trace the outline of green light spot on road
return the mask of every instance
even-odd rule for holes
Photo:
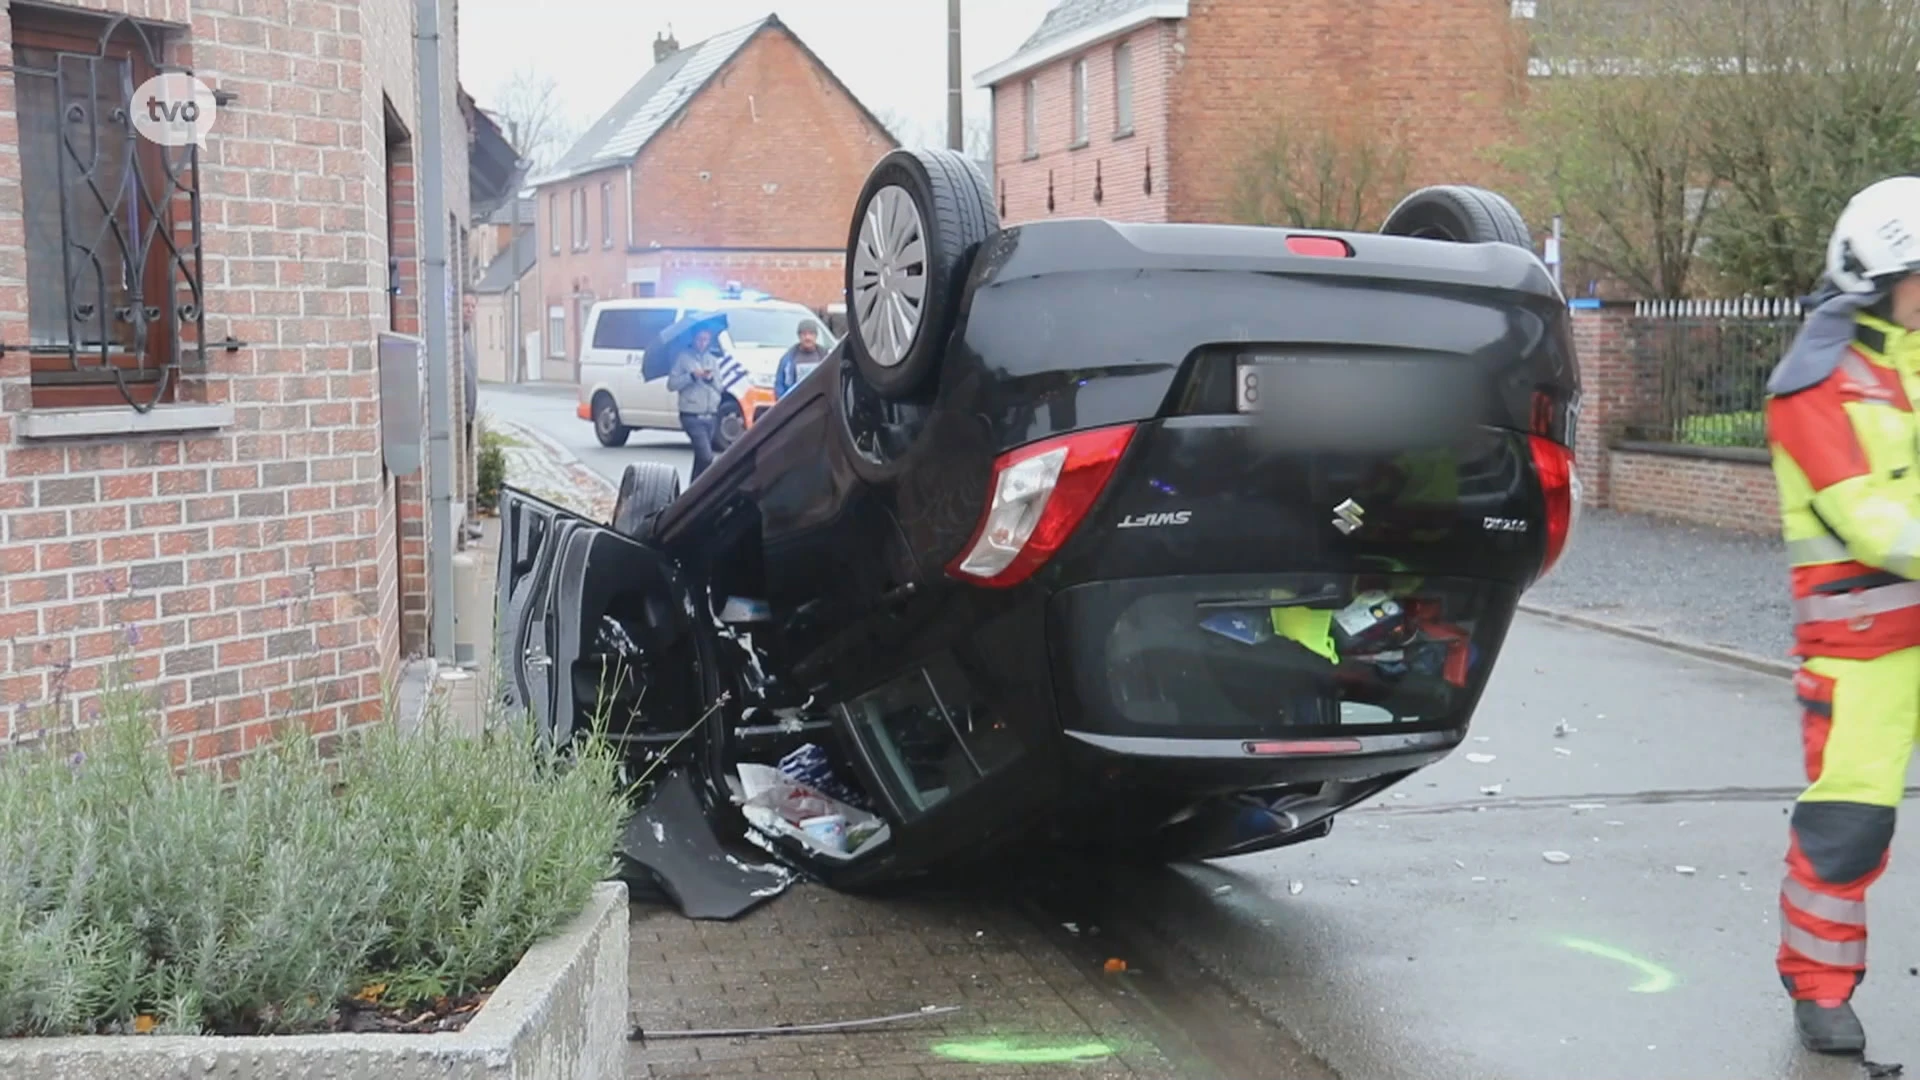
[[[1633,993],[1660,993],[1670,989],[1677,983],[1677,977],[1669,970],[1653,962],[1612,946],[1580,938],[1566,937],[1559,940],[1565,947],[1617,962],[1635,968],[1644,976],[1641,982],[1629,988]]]
[[[1068,1045],[1019,1046],[1005,1038],[941,1043],[932,1048],[935,1054],[951,1060],[980,1064],[1053,1064],[1097,1060],[1111,1055],[1114,1051],[1108,1044],[1097,1042]]]

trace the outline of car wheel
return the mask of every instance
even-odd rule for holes
[[[895,400],[913,399],[931,384],[955,316],[969,260],[982,242],[999,226],[989,188],[973,162],[953,150],[898,150],[888,153],[872,170],[856,204],[846,258],[847,339],[860,374],[885,397]]]
[[[603,392],[594,396],[592,413],[596,437],[602,445],[610,448],[625,446],[632,429],[621,423],[617,407],[611,395]]]
[[[723,453],[733,444],[743,437],[747,429],[742,408],[736,399],[727,398],[722,404],[717,416],[713,444],[714,453]]]
[[[679,470],[660,462],[636,462],[626,465],[619,488],[610,523],[611,528],[619,534],[635,540],[643,539],[650,533],[651,517],[675,501],[681,493]]]
[[[1389,214],[1379,231],[1384,234],[1467,243],[1504,243],[1533,250],[1533,243],[1529,228],[1516,208],[1503,196],[1482,188],[1460,185],[1444,185],[1424,188],[1409,195]]]

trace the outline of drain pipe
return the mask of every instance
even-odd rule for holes
[[[425,321],[428,376],[429,495],[428,514],[429,535],[430,647],[435,658],[450,665],[455,660],[452,495],[453,450],[452,443],[453,412],[451,395],[449,277],[445,166],[444,99],[440,0],[415,0],[420,142],[416,166],[417,226],[425,257],[422,315]]]

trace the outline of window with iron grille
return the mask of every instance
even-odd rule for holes
[[[37,409],[126,404],[141,412],[176,399],[181,375],[206,371],[198,147],[162,147],[135,134],[129,107],[135,88],[155,74],[185,70],[165,63],[160,29],[126,18],[51,13],[16,5],[9,11],[24,212],[31,403]]]

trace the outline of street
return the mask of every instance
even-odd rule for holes
[[[1161,1012],[1157,1046],[1183,1028],[1223,1077],[1264,1037],[1294,1048],[1286,1074],[1422,1080],[1636,1077],[1857,1077],[1858,1062],[1815,1058],[1799,1050],[1773,963],[1787,810],[1803,779],[1796,707],[1787,680],[1524,614],[1517,619],[1465,744],[1446,760],[1339,820],[1330,838],[1271,853],[1145,874],[1111,869],[1057,886],[1027,911],[1036,931],[1063,937],[1062,923],[1106,928],[1081,961],[1134,951],[1154,957],[1134,996]],[[1920,930],[1901,917],[1920,883],[1920,850],[1897,839],[1890,869],[1874,892],[1873,973],[1858,998],[1874,1062],[1920,1057],[1920,1036],[1903,1023],[1920,988]],[[602,449],[566,396],[489,386],[482,407],[549,435],[610,480],[640,454],[686,466],[690,456],[678,435],[636,433],[635,448]],[[1231,1013],[1235,1033],[1191,1035],[1195,1007],[1166,999],[1216,981],[1252,1007]],[[1606,556],[1605,544],[1575,545],[1571,559]]]
[[[680,471],[683,485],[688,483],[693,454],[684,433],[635,429],[624,447],[614,448],[602,447],[595,437],[591,423],[576,416],[577,388],[566,384],[499,385],[483,383],[480,395],[480,409],[522,426],[533,428],[559,443],[582,462],[617,486],[627,463],[648,459],[671,464]]]

